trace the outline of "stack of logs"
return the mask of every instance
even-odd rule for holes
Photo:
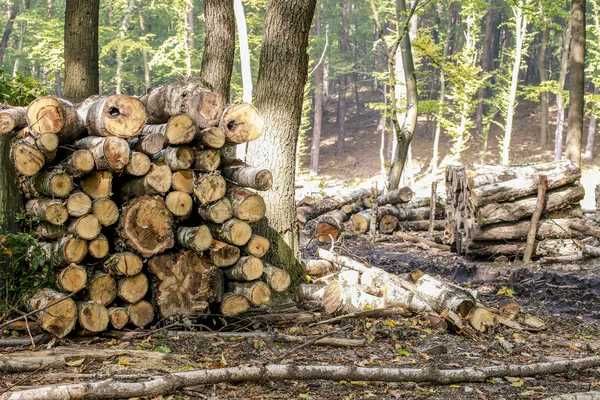
[[[298,205],[297,212],[297,219],[304,224],[311,220],[316,220],[314,236],[319,242],[324,243],[337,240],[343,232],[349,232],[353,234],[365,234],[370,233],[391,234],[395,232],[420,231],[437,230],[444,230],[445,220],[444,204],[435,198],[433,202],[431,197],[421,198],[414,198],[414,193],[410,188],[405,187],[383,193],[374,190],[362,189],[356,190],[347,195],[324,198],[305,197]]]
[[[445,239],[458,253],[477,257],[492,258],[497,256],[520,257],[525,252],[530,226],[534,229],[537,246],[535,255],[543,257],[569,256],[576,257],[584,247],[579,240],[591,235],[590,228],[585,226],[580,202],[584,196],[584,190],[579,181],[581,176],[580,170],[567,160],[534,165],[509,167],[493,166],[478,167],[476,171],[469,171],[462,167],[449,167],[446,172],[447,202],[447,220]],[[542,198],[541,217],[536,225],[532,227],[532,217],[540,205],[538,194],[542,186],[546,193]]]
[[[259,138],[263,124],[255,108],[248,104],[225,105],[219,96],[195,83],[159,86],[141,99],[120,95],[90,98],[77,105],[56,97],[39,97],[26,108],[15,107],[0,111],[0,129],[3,134],[16,132],[11,155],[26,202],[25,210],[51,267],[56,268],[56,289],[43,289],[31,298],[30,306],[38,311],[42,328],[59,337],[67,335],[78,324],[84,331],[99,332],[109,328],[121,329],[126,326],[145,327],[155,320],[202,314],[217,306],[223,315],[235,315],[271,301],[271,291],[285,291],[290,284],[290,275],[285,271],[262,261],[270,246],[268,238],[253,233],[252,225],[265,217],[265,201],[256,191],[271,189],[272,177],[270,171],[249,166],[243,162],[226,157],[223,148]]]

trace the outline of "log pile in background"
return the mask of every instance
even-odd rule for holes
[[[4,134],[17,130],[11,154],[26,203],[26,214],[34,223],[37,236],[51,266],[56,269],[56,288],[42,290],[30,299],[32,309],[46,308],[39,315],[42,328],[61,338],[78,326],[85,331],[100,332],[109,328],[144,327],[158,319],[209,313],[209,306],[226,315],[235,315],[270,302],[272,291],[283,292],[291,285],[288,272],[262,261],[271,246],[266,238],[254,233],[252,225],[264,217],[266,209],[263,198],[255,191],[271,189],[271,172],[223,156],[222,148],[258,138],[262,131],[262,121],[255,108],[248,104],[224,106],[219,96],[196,84],[170,85],[157,88],[141,99],[120,95],[90,98],[77,105],[56,97],[40,97],[26,108],[16,107],[0,111],[0,128]]]
[[[373,190],[363,189],[356,190],[347,195],[335,197],[321,198],[308,197],[299,202],[297,210],[297,219],[303,224],[315,220],[314,236],[319,242],[326,243],[338,239],[343,232],[349,232],[355,234],[366,234],[371,232],[385,234],[391,234],[395,232],[422,231],[428,231],[433,223],[434,230],[439,231],[444,229],[444,204],[438,200],[435,201],[435,207],[431,207],[431,198],[414,198],[414,193],[409,187],[404,188],[384,193]],[[432,210],[434,215],[433,222],[431,219]]]
[[[462,167],[448,167],[446,174],[447,202],[447,223],[445,233],[445,241],[454,247],[459,254],[490,258],[496,256],[520,257],[524,254],[532,217],[537,207],[538,184],[541,176],[545,177],[547,188],[542,216],[537,227],[537,243],[536,256],[548,257],[574,255],[580,254],[584,246],[580,240],[592,235],[577,228],[584,224],[580,202],[584,196],[584,190],[580,183],[581,174],[579,169],[567,160],[534,165],[509,167],[493,166],[478,167],[476,171],[470,171]]]

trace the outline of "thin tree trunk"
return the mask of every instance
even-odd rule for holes
[[[2,64],[4,59],[5,54],[12,31],[13,30],[14,22],[18,13],[18,7],[16,3],[19,0],[13,0],[13,1],[9,8],[8,12],[8,16],[7,20],[0,43],[0,64]]]
[[[142,54],[143,58],[144,74],[144,87],[146,93],[151,89],[151,68],[149,62],[148,51],[145,49],[143,49]],[[139,21],[140,31],[142,35],[146,35],[146,28],[143,13],[140,9],[139,11]]]
[[[247,28],[245,13],[242,0],[234,0],[234,11],[239,44],[240,67],[242,80],[242,101],[249,103],[252,103],[252,97],[253,87],[251,61]],[[238,159],[245,160],[246,157],[247,143],[244,143],[236,146],[236,155]]]
[[[586,0],[573,0],[571,10],[572,40],[570,55],[570,103],[568,117],[568,122],[567,141],[565,154],[568,159],[574,162],[577,166],[581,165],[582,142],[584,123],[585,67],[586,13]]]
[[[583,158],[584,160],[589,161],[593,160],[594,154],[595,137],[597,128],[597,120],[595,116],[592,116],[589,122],[587,139],[585,152]]]
[[[295,161],[296,147],[301,118],[305,84],[307,77],[308,59],[307,50],[309,33],[316,2],[316,0],[270,0],[267,9],[263,45],[261,49],[260,62],[255,99],[255,103],[265,122],[263,137],[249,144],[248,164],[259,165],[273,171],[273,189],[264,193],[267,209],[266,228],[263,224],[260,234],[270,239],[272,244],[271,257],[274,265],[287,267],[297,273],[298,237],[294,197],[295,189]]]
[[[492,3],[489,7],[487,13],[485,27],[485,35],[482,47],[481,54],[482,68],[484,72],[488,72],[493,69],[494,55],[494,46],[492,45],[495,41],[497,26],[497,19],[499,13],[496,5]],[[481,87],[478,92],[478,104],[476,116],[476,124],[475,131],[478,136],[483,137],[483,119],[485,111],[485,106],[484,101],[488,93],[488,87]]]
[[[548,139],[549,103],[549,95],[547,92],[543,92],[540,98],[541,102],[540,107],[540,130],[539,139],[540,145],[544,148],[546,147]],[[548,80],[548,75],[545,63],[549,32],[549,30],[546,26],[542,32],[540,47],[537,60],[537,65],[540,83],[542,83]]]
[[[323,113],[323,65],[321,62],[317,67],[314,73],[313,117],[313,124],[311,144],[311,151],[310,170],[311,174],[318,175],[319,163],[319,157],[321,137]],[[321,25],[320,12],[315,13],[315,36],[318,37],[321,35]]]
[[[67,0],[65,11],[64,46],[65,71],[64,80],[64,94],[66,98],[75,101],[80,101],[92,95],[99,93],[98,39],[99,0]]]
[[[559,160],[562,158],[563,144],[564,118],[564,99],[562,95],[562,91],[565,87],[566,78],[568,70],[568,64],[571,42],[571,33],[572,29],[571,22],[569,19],[568,27],[563,36],[561,59],[558,87],[559,91],[556,96],[557,114],[557,119],[555,131],[555,143],[554,156],[555,160]]]
[[[204,52],[202,61],[200,77],[211,86],[211,89],[220,94],[227,103],[229,101],[230,93],[230,82],[232,73],[235,51],[235,17],[234,13],[233,0],[204,0],[205,33]]]
[[[127,7],[124,13],[123,19],[122,19],[119,31],[119,36],[120,42],[117,47],[116,52],[116,62],[117,62],[115,75],[116,85],[115,90],[117,94],[121,94],[123,90],[123,41],[125,40],[129,26],[129,21],[130,17],[134,10],[135,4],[135,0],[128,0]]]
[[[433,177],[438,173],[439,153],[439,144],[441,132],[441,119],[443,114],[443,110],[445,106],[445,90],[446,86],[445,81],[445,74],[443,70],[440,73],[440,89],[438,105],[439,108],[437,113],[436,120],[436,125],[434,135],[431,164],[431,169]]]
[[[514,61],[513,63],[511,85],[507,101],[507,114],[506,118],[501,161],[503,165],[510,165],[510,148],[513,122],[517,90],[523,50],[525,39],[527,32],[527,18],[523,11],[523,2],[519,1],[518,5],[513,6],[513,10],[515,17],[515,41],[516,39]]]
[[[184,43],[185,49],[186,76],[189,77],[192,75],[192,64],[194,44],[194,15],[193,0],[185,0],[185,14],[184,19],[185,25],[185,39]]]
[[[20,25],[19,30],[19,37],[18,41],[17,52],[14,62],[12,74],[13,77],[16,77],[18,73],[19,69],[20,62],[22,54],[21,55],[23,48],[23,42],[25,34],[25,24],[26,23],[22,22],[18,25]]]
[[[336,155],[342,155],[344,150],[345,140],[345,123],[347,111],[347,106],[346,97],[349,84],[348,76],[345,74],[339,77],[338,94],[338,103],[337,124],[338,134],[336,144]],[[342,0],[341,5],[341,27],[339,44],[342,60],[350,56],[350,40],[349,36],[350,22],[350,11],[351,5],[349,0]]]
[[[12,139],[11,135],[0,135],[0,186],[3,190],[0,190],[0,232],[15,232],[17,227],[17,217],[20,207],[20,198],[18,193],[16,175],[13,164],[10,159],[10,146]]]

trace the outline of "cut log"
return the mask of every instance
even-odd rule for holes
[[[48,133],[36,136],[33,136],[29,128],[24,128],[17,133],[16,138],[17,140],[35,147],[44,155],[46,163],[54,160],[55,159],[59,143],[59,137],[55,134]]]
[[[204,206],[200,206],[198,209],[198,213],[204,221],[220,224],[233,217],[233,210],[231,202],[228,198],[223,198],[211,204]]]
[[[220,267],[226,267],[234,265],[238,261],[240,257],[240,251],[238,247],[216,240],[213,240],[209,249],[209,253],[211,261],[215,266]]]
[[[148,196],[143,196],[134,199],[125,206],[121,215],[119,230],[120,235],[129,247],[137,252],[144,257],[150,257],[154,255],[159,254],[173,247],[174,243],[174,237],[172,216],[166,207],[162,199]]]
[[[78,292],[85,288],[87,284],[87,273],[86,269],[79,265],[75,264],[71,264],[63,269],[59,271],[57,275],[56,282],[57,286],[63,291],[67,292],[72,293]]]
[[[270,303],[271,299],[271,291],[268,285],[261,281],[257,281],[253,282],[231,282],[230,284],[232,292],[243,296],[253,305],[258,306]]]
[[[304,270],[306,274],[312,277],[316,277],[316,278],[327,275],[340,270],[338,266],[326,260],[320,259],[312,259],[310,260],[306,260],[304,264]]]
[[[72,263],[79,263],[84,259],[88,252],[88,246],[86,241],[72,236],[66,236],[55,242],[46,242],[41,244],[41,248],[49,262],[50,265],[55,266],[63,266]]]
[[[143,265],[142,258],[131,252],[122,252],[111,255],[104,263],[104,269],[110,274],[118,276],[134,276],[138,274],[142,271]]]
[[[238,144],[248,142],[259,138],[262,134],[264,123],[262,118],[254,106],[246,103],[234,104],[227,107],[224,111],[219,125],[224,131],[227,143]]]
[[[59,338],[63,338],[71,332],[75,326],[77,321],[77,306],[74,301],[63,294],[50,289],[41,289],[34,294],[29,300],[29,305],[32,310],[40,310],[37,314],[37,318],[42,329]]]
[[[68,210],[63,203],[63,201],[51,199],[39,198],[41,199],[34,199],[30,200],[26,203],[25,208],[27,215],[32,217],[49,223],[53,225],[63,225],[67,220],[69,216]]]
[[[204,172],[214,172],[220,167],[221,163],[221,154],[219,150],[211,149],[204,150],[196,150],[194,156],[193,169],[197,171]]]
[[[95,169],[95,161],[93,153],[89,150],[85,149],[80,149],[74,151],[71,155],[60,164],[61,168],[66,172],[74,177],[79,177],[88,173]]]
[[[144,153],[150,157],[154,157],[156,155],[165,147],[166,143],[166,138],[163,134],[156,132],[147,132],[143,130],[138,138],[132,139],[130,142],[131,148],[137,151]]]
[[[468,249],[468,254],[475,257],[487,258],[491,258],[499,256],[516,257],[521,257],[525,252],[525,242],[479,242],[472,242]],[[551,239],[539,241],[536,251],[536,255],[542,257],[553,257],[578,254],[580,251],[580,246],[572,240]]]
[[[191,194],[193,193],[193,188],[194,174],[192,170],[182,170],[173,172],[171,189],[175,191],[180,191]]]
[[[244,248],[246,254],[254,256],[260,258],[264,257],[270,249],[270,241],[265,237],[253,233],[250,239]]]
[[[196,174],[194,182],[194,194],[196,199],[202,207],[219,200],[225,196],[227,186],[225,181],[221,175],[217,174]]]
[[[208,309],[209,303],[215,301],[217,294],[215,290],[219,272],[213,264],[193,251],[186,250],[180,252],[153,257],[148,263],[148,270],[157,277],[160,282],[155,295],[155,300],[160,310],[161,317],[166,318],[177,316],[192,316],[204,313]]]
[[[380,233],[387,234],[394,232],[397,228],[400,220],[399,217],[399,213],[397,208],[389,204],[381,206],[377,208],[378,225],[378,229]]]
[[[405,187],[390,191],[389,191],[377,197],[377,204],[380,205],[406,203],[410,202],[414,196],[414,192],[408,187]]]
[[[258,168],[249,166],[244,162],[240,160],[227,160],[224,167],[221,172],[226,179],[239,186],[251,188],[256,190],[265,191],[271,189],[273,180],[271,172],[267,169]]]
[[[101,226],[96,216],[92,214],[89,214],[78,218],[74,220],[69,224],[68,231],[73,234],[82,239],[87,240],[91,240],[95,238],[100,234],[101,230]]]
[[[340,285],[336,280],[326,287],[323,296],[322,304],[324,309],[327,314],[334,314],[340,312],[348,313],[365,311],[366,310],[384,308],[385,302],[383,297],[377,297],[363,291],[357,286],[346,286]]]
[[[27,110],[25,107],[11,107],[0,110],[0,136],[8,134],[13,131],[15,131],[26,126],[27,124],[26,116]]]
[[[119,210],[117,205],[112,199],[107,198],[100,199],[94,200],[92,208],[93,215],[97,218],[99,222],[102,226],[107,227],[113,225],[118,221],[119,217]]]
[[[263,269],[265,282],[266,281],[274,292],[285,292],[290,287],[291,283],[291,278],[289,273],[285,269],[275,267],[269,263],[265,264]]]
[[[233,215],[238,219],[249,222],[257,222],[264,218],[266,211],[266,205],[263,198],[258,194],[247,189],[232,185],[228,185],[227,192],[227,196],[230,200],[232,205]]]
[[[507,167],[498,165],[492,165],[478,166],[476,171],[468,171],[466,175],[466,180],[469,188],[473,189],[481,186],[523,178],[536,177],[541,174],[548,175],[559,175],[562,173],[568,173],[573,170],[573,164],[570,160],[552,161],[551,162],[518,166],[511,166]]]
[[[132,179],[126,182],[121,188],[120,195],[125,199],[146,195],[161,194],[167,193],[171,187],[172,181],[172,170],[166,165],[162,165],[152,164],[149,173],[143,177]]]
[[[46,157],[35,145],[22,141],[16,141],[11,147],[11,158],[17,172],[24,176],[33,176],[43,169],[46,162]]]
[[[163,163],[169,167],[171,171],[186,170],[193,166],[195,156],[192,148],[184,146],[180,146],[176,147],[168,147],[162,150],[153,157],[153,161],[159,163]]]
[[[130,154],[130,150],[128,142],[121,138],[115,137],[101,137],[89,136],[79,140],[74,144],[76,148],[89,150],[93,155],[95,166],[97,170],[103,170],[120,171],[124,169],[129,162]]]
[[[88,279],[88,297],[91,302],[106,306],[112,303],[116,299],[117,293],[117,284],[114,278],[110,274],[98,272]]]
[[[146,95],[140,99],[145,104],[148,114],[148,121],[151,123],[165,123],[172,116],[184,113],[190,116],[194,121],[197,127],[201,129],[217,125],[223,109],[225,100],[220,95],[205,88],[198,82],[187,82],[181,84],[177,83],[161,86],[153,89]]]
[[[136,303],[144,298],[148,291],[149,287],[149,282],[147,277],[144,273],[140,273],[133,276],[124,277],[118,280],[118,297],[127,302],[132,304]]]
[[[144,153],[136,151],[132,151],[130,158],[126,168],[126,172],[130,175],[140,177],[146,175],[149,171],[152,164],[149,156]]]
[[[251,256],[246,256],[240,258],[233,266],[224,270],[225,276],[230,279],[236,281],[252,281],[258,279],[262,276],[263,272],[263,262],[258,258]]]
[[[28,126],[31,132],[35,136],[50,133],[58,135],[61,143],[70,143],[78,138],[85,130],[78,119],[77,112],[73,104],[66,100],[51,96],[44,96],[36,99],[28,105],[26,117]]]
[[[337,240],[344,228],[344,222],[348,220],[349,216],[341,210],[334,210],[325,214],[324,214],[319,217],[315,230],[315,236],[318,241],[322,243],[327,243],[333,240]]]
[[[502,223],[483,227],[480,231],[474,234],[473,239],[476,241],[492,241],[513,240],[526,241],[528,230],[530,225],[530,221],[524,220],[525,221]],[[572,219],[567,218],[563,219],[548,219],[540,221],[537,236],[538,240],[553,239],[558,239],[581,238],[583,234],[571,231],[571,223],[582,223],[582,219]]]
[[[226,141],[225,132],[222,128],[218,127],[210,127],[200,131],[197,135],[198,140],[203,146],[215,149],[219,149],[223,147]]]
[[[193,208],[193,200],[191,195],[185,192],[177,191],[169,192],[165,198],[165,203],[167,208],[174,216],[183,218],[191,215]]]
[[[48,223],[42,222],[35,227],[34,234],[36,238],[46,240],[57,240],[61,238],[66,235],[66,230],[65,226],[61,225],[55,225]]]
[[[393,235],[402,241],[415,243],[423,245],[426,248],[433,248],[438,249],[444,251],[450,251],[450,246],[442,244],[440,244],[428,239],[422,238],[416,235],[403,232],[397,232]]]
[[[192,118],[185,114],[181,114],[170,117],[167,123],[154,125],[145,125],[142,131],[142,135],[157,134],[163,135],[166,139],[167,143],[175,145],[191,143],[193,141],[196,134],[196,127]]]
[[[569,220],[568,226],[572,230],[581,234],[584,234],[595,238],[600,239],[600,228],[595,227],[585,223],[585,221],[581,220]]]
[[[429,230],[430,225],[430,220],[418,220],[416,221],[401,221],[399,224],[399,230],[404,231],[425,231]],[[433,226],[435,231],[442,231],[445,229],[446,221],[444,220],[434,220]]]
[[[177,239],[179,244],[183,247],[201,253],[209,249],[213,240],[210,230],[205,224],[197,227],[180,227],[177,231]]]
[[[78,108],[77,112],[81,121],[84,121],[91,135],[102,136],[112,136],[125,139],[129,139],[138,135],[143,127],[146,119],[146,113],[145,108],[141,101],[134,97],[122,95],[113,95],[109,96],[94,96],[85,100]]]
[[[113,174],[109,171],[95,171],[88,175],[83,178],[80,182],[81,187],[83,191],[93,199],[97,199],[109,197],[112,195],[112,184]]]
[[[151,303],[142,299],[140,302],[133,304],[127,305],[127,313],[128,313],[130,322],[135,326],[139,328],[143,328],[150,324],[154,319],[154,308]]]
[[[350,219],[351,223],[351,228],[354,233],[361,234],[365,234],[369,231],[371,216],[371,210],[366,210],[352,215]]]
[[[80,217],[89,213],[92,211],[92,201],[88,195],[80,191],[77,191],[70,194],[66,202],[66,207],[69,215],[73,217]]]
[[[73,182],[72,177],[60,169],[55,169],[57,170],[44,171],[32,178],[33,188],[41,195],[51,197],[66,198],[71,192],[73,188]]]
[[[78,312],[78,321],[81,327],[86,331],[96,333],[107,330],[109,322],[109,314],[107,309],[104,305],[88,301],[90,302],[80,302],[77,304]]]
[[[108,254],[110,250],[109,240],[102,234],[99,235],[88,243],[88,251],[90,256],[96,259],[104,259]]]
[[[211,224],[210,227],[214,237],[227,243],[237,246],[243,246],[247,244],[252,234],[252,229],[249,224],[236,218],[233,218],[221,224]]]
[[[113,328],[117,330],[122,330],[128,324],[129,320],[129,315],[126,307],[112,307],[108,309],[110,323]]]
[[[223,297],[220,306],[220,313],[227,317],[231,317],[239,315],[249,310],[250,304],[248,300],[243,296],[238,294],[232,293],[226,293]]]
[[[365,199],[373,194],[372,190],[368,189],[362,189],[362,188],[353,191],[350,193],[334,197],[325,198],[312,201],[310,205],[304,205],[302,202],[297,209],[297,218],[301,223],[305,223],[319,216],[331,211],[341,208],[343,205],[356,202]]]

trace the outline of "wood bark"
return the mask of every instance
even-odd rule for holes
[[[240,249],[237,247],[217,240],[213,240],[209,249],[208,253],[212,263],[219,268],[232,266],[239,260],[240,256]]]
[[[130,144],[133,149],[141,152],[151,157],[153,157],[159,153],[165,146],[167,142],[166,137],[162,134],[158,132],[149,132],[145,129],[149,126],[147,124],[138,137],[130,140]]]
[[[264,265],[263,271],[265,280],[273,291],[278,292],[283,292],[287,291],[291,284],[291,278],[288,272],[283,269],[278,268],[268,263]]]
[[[518,222],[512,222],[496,224],[483,227],[472,237],[477,241],[498,241],[507,240],[505,241],[516,240],[525,241],[527,237],[530,225],[530,221],[525,220]],[[564,239],[575,238],[579,239],[580,235],[571,231],[570,226],[571,223],[581,223],[582,220],[578,219],[565,218],[563,219],[542,219],[539,224],[536,236],[538,240],[551,239]]]
[[[79,263],[84,259],[88,252],[88,246],[86,241],[81,239],[70,236],[66,236],[54,242],[45,242],[40,245],[50,265],[56,266],[67,265],[71,263]]]
[[[4,58],[12,30],[13,30],[14,22],[18,14],[19,9],[16,0],[9,5],[9,6],[6,24],[4,28],[2,38],[0,42],[0,63],[4,62]]]
[[[241,220],[233,218],[219,225],[210,225],[213,236],[218,239],[227,243],[237,246],[243,246],[247,244],[251,237],[252,233],[252,229],[249,224]]]
[[[540,129],[539,140],[540,144],[543,148],[547,147],[549,127],[549,94],[545,92],[540,94]],[[537,67],[540,80],[540,83],[545,83],[548,79],[548,74],[546,66],[546,56],[549,33],[549,29],[546,25],[541,32],[541,41],[537,59]],[[544,18],[544,23],[547,24],[548,22],[546,18]]]
[[[263,262],[258,258],[251,256],[246,256],[240,258],[233,266],[224,270],[225,276],[231,280],[236,281],[253,281],[259,279],[263,275],[264,267]]]
[[[554,159],[559,161],[562,157],[563,147],[563,139],[565,110],[564,97],[561,91],[564,91],[568,70],[568,63],[570,56],[572,24],[569,18],[566,31],[565,29],[562,36],[562,43],[559,78],[558,81],[558,88],[559,90],[556,96],[557,115],[555,137]]]
[[[271,303],[271,291],[268,285],[261,281],[256,281],[252,282],[231,282],[230,285],[231,290],[233,293],[241,295],[247,298],[250,303],[256,306],[267,304]]]

